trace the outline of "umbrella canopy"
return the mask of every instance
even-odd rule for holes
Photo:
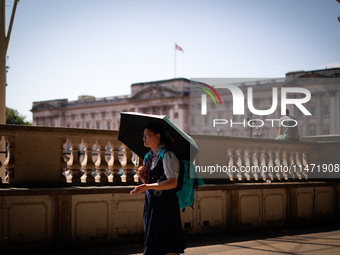
[[[141,158],[143,159],[145,155],[150,149],[144,146],[143,137],[144,127],[150,122],[156,122],[162,125],[165,131],[165,135],[166,145],[175,153],[176,157],[180,160],[184,160],[193,161],[199,149],[198,148],[194,140],[187,134],[177,126],[165,115],[152,115],[133,112],[121,112],[120,126],[119,129],[118,140],[125,144],[125,145]]]

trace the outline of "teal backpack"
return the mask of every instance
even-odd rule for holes
[[[176,189],[176,193],[178,198],[180,209],[183,209],[190,206],[193,208],[194,199],[195,193],[195,189],[200,186],[204,186],[204,182],[199,173],[195,171],[195,166],[191,162],[186,160],[180,161],[180,166]],[[164,154],[171,149],[164,147],[159,154],[159,160],[163,161]],[[147,153],[144,158],[144,162],[148,160],[149,153]]]

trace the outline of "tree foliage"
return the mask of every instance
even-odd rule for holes
[[[6,124],[10,124],[25,125],[32,125],[29,121],[25,121],[26,116],[21,115],[17,110],[11,108],[7,108],[6,106]]]

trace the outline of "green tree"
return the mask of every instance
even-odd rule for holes
[[[6,107],[6,124],[10,124],[27,125],[32,125],[29,121],[25,121],[26,116],[20,115],[18,111],[13,109],[9,108]]]

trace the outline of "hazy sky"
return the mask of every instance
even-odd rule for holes
[[[27,120],[32,120],[31,110],[33,101],[40,101],[67,98],[71,101],[76,100],[79,95],[92,95],[98,97],[106,97],[129,94],[132,83],[174,78],[175,41],[185,52],[177,51],[177,77],[237,78],[262,77],[274,78],[284,77],[287,72],[299,70],[314,70],[335,67],[340,67],[340,23],[336,20],[340,13],[340,4],[335,0],[199,0],[192,1],[135,0],[21,0],[18,5],[8,51],[7,64],[10,68],[7,77],[7,90],[6,105],[27,116]],[[6,19],[9,20],[13,1],[6,0]]]

